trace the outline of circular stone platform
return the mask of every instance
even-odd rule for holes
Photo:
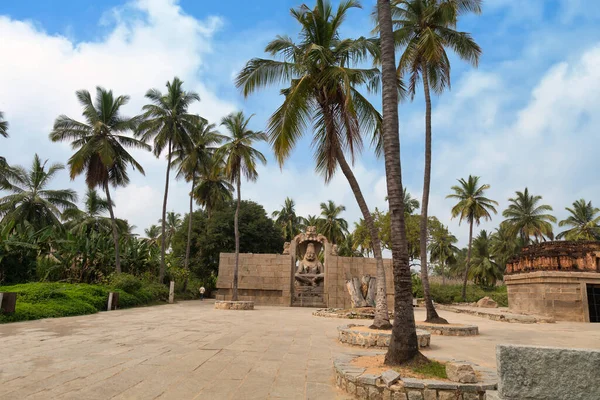
[[[478,335],[478,327],[474,325],[450,324],[436,324],[421,322],[417,322],[415,328],[425,330],[435,335],[450,336],[473,336]]]
[[[391,330],[372,330],[365,326],[352,324],[338,327],[338,340],[342,343],[368,348],[383,348],[388,349],[391,337]],[[431,335],[428,331],[417,329],[417,335],[419,348],[429,347]]]
[[[254,301],[231,301],[219,300],[215,302],[215,309],[228,310],[254,310]]]

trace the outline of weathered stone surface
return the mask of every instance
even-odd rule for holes
[[[389,387],[395,383],[400,379],[400,374],[397,372],[391,369],[385,371],[381,374],[381,378],[384,384],[388,387]]]
[[[487,391],[484,396],[484,400],[502,400],[498,391]]]
[[[407,391],[407,394],[408,400],[423,400],[423,395],[421,391],[417,391],[409,390],[411,391]]]
[[[441,400],[458,400],[460,399],[460,395],[458,392],[450,391],[439,391],[438,394],[438,399]]]
[[[338,340],[339,342],[367,348],[388,348],[391,338],[391,330],[385,330],[373,332],[369,332],[352,328],[360,325],[350,324],[351,325],[339,326],[338,329]],[[429,347],[430,343],[431,333],[424,330],[417,329],[417,336],[420,349],[421,348]]]
[[[437,400],[437,391],[432,389],[425,389],[423,392],[423,394],[424,400]]]
[[[368,394],[368,392],[366,388],[362,386],[357,386],[356,389],[356,396],[360,399],[366,399]]]
[[[473,368],[471,365],[462,363],[446,363],[446,372],[448,379],[455,382],[466,383],[477,383],[477,377]]]
[[[228,301],[222,300],[224,301],[215,301],[215,309],[228,310],[254,310],[254,301]]]
[[[487,296],[485,296],[477,302],[477,307],[484,308],[497,308],[498,306],[497,302]]]
[[[360,376],[357,379],[359,383],[360,383],[368,385],[376,385],[377,381],[380,377],[382,375],[368,374],[364,374]]]
[[[369,400],[382,400],[382,391],[378,388],[374,386],[370,386],[369,389]]]
[[[411,378],[402,378],[402,381],[404,385],[404,387],[409,388],[419,389],[423,389],[425,386],[422,380]]]
[[[520,399],[525,398],[534,400],[551,399],[562,399],[595,400],[600,399],[600,350],[588,350],[510,345],[497,345],[497,359],[498,373],[500,380],[498,387],[501,397],[507,400]]]
[[[464,393],[462,394],[463,398],[463,400],[479,400],[480,398],[479,394],[478,393],[468,392],[469,393]]]

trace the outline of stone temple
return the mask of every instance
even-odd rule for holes
[[[307,227],[306,231],[301,233],[284,245],[283,254],[239,254],[238,296],[241,301],[253,301],[259,305],[347,308],[352,307],[352,300],[347,288],[347,282],[357,278],[376,277],[376,262],[374,258],[351,257],[341,257],[337,255],[337,247],[329,242],[324,236],[317,233],[315,227]],[[216,300],[231,300],[235,253],[221,253],[220,257]],[[384,259],[389,308],[393,306],[393,285],[391,260]]]
[[[556,241],[537,244],[523,248],[522,253],[508,262],[504,279],[507,286],[509,307],[513,311],[551,316],[558,320],[582,322],[600,322],[600,242],[576,241]]]

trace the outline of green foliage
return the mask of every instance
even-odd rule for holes
[[[508,306],[508,300],[506,286],[498,286],[493,288],[485,289],[476,285],[467,285],[466,293],[467,297],[466,301],[470,303],[475,302],[484,297],[488,296],[496,301],[500,307],[504,307]],[[445,304],[449,304],[457,302],[462,302],[462,294],[461,296],[462,285],[443,285],[435,283],[430,283],[430,289],[432,298],[436,303]],[[416,297],[423,297],[423,291],[419,279],[417,284],[413,279],[413,295]]]
[[[130,274],[124,273],[119,274],[112,274],[109,280],[111,286],[115,288],[120,289],[128,293],[134,293],[138,291],[142,288],[142,282],[136,277]]]
[[[412,368],[413,371],[419,374],[421,374],[427,377],[447,379],[446,369],[446,365],[434,360],[428,360],[428,362],[418,365]]]
[[[0,286],[0,291],[17,293],[16,313],[8,315],[0,315],[0,323],[49,318],[90,314],[105,310],[109,291],[119,292],[119,303],[121,308],[133,307],[160,301],[165,301],[168,297],[168,289],[163,285],[159,285],[155,283],[143,284],[138,279],[139,289],[128,292],[119,288],[101,285],[54,283],[30,283],[11,286]],[[121,278],[121,284],[125,279],[137,278],[131,277]],[[131,291],[131,285],[125,286]]]

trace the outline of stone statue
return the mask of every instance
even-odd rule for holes
[[[291,243],[289,242],[285,242],[283,248],[283,255],[289,255],[290,253],[290,249]]]
[[[314,243],[310,242],[306,245],[306,250],[303,259],[299,261],[295,275],[295,279],[298,284],[304,286],[318,286],[324,279],[324,272],[322,263],[318,259]]]

